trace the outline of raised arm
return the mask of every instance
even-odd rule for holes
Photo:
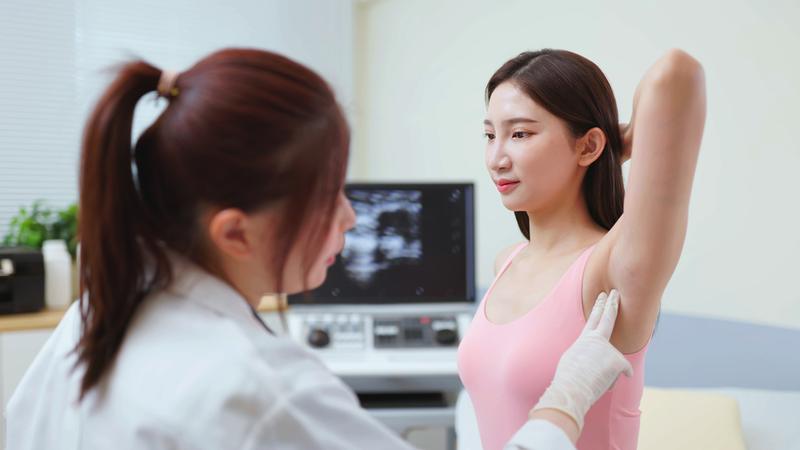
[[[613,236],[608,263],[608,283],[620,290],[623,298],[620,326],[627,331],[624,340],[629,345],[640,347],[646,343],[653,328],[641,324],[654,324],[659,310],[661,296],[679,260],[686,232],[690,194],[705,122],[706,106],[705,83],[703,70],[699,62],[681,50],[670,50],[649,69],[637,88],[631,122],[623,134],[631,164],[623,216],[611,232]]]

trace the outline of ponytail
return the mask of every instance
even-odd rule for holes
[[[102,376],[111,366],[118,352],[131,319],[150,286],[164,276],[157,269],[155,277],[145,278],[145,249],[149,249],[156,260],[165,261],[165,255],[159,250],[147,224],[146,216],[132,168],[132,125],[136,103],[146,94],[157,89],[161,71],[142,61],[126,64],[99,101],[86,126],[82,149],[82,162],[80,170],[80,192],[79,231],[81,243],[80,262],[80,295],[82,323],[82,336],[77,346],[78,364],[85,366],[80,397],[101,381]],[[157,264],[157,268],[169,267],[164,264]]]

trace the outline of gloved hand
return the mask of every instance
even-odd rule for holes
[[[619,351],[609,343],[609,339],[613,330],[619,306],[619,293],[613,289],[608,297],[604,292],[598,297],[582,333],[561,357],[551,384],[531,412],[542,409],[556,409],[575,419],[579,432],[583,429],[584,417],[589,409],[613,384],[621,372],[630,377],[633,373],[631,365]]]

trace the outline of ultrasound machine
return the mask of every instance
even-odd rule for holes
[[[454,399],[461,387],[457,374],[456,349],[473,315],[476,299],[475,270],[474,189],[472,183],[355,183],[347,185],[345,190],[356,214],[356,226],[346,234],[345,247],[329,270],[324,285],[308,293],[289,296],[288,328],[294,339],[308,346],[338,375],[356,391],[363,406],[400,433],[415,427],[433,426],[452,427]]]

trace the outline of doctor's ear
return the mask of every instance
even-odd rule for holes
[[[236,259],[250,259],[261,254],[262,243],[266,228],[266,218],[256,214],[250,215],[237,208],[230,208],[213,212],[209,218],[207,227],[210,241],[218,251]]]
[[[578,154],[578,164],[583,167],[587,167],[590,165],[600,157],[606,145],[606,137],[603,131],[599,127],[594,127],[589,130],[582,136],[576,140],[576,151]]]

